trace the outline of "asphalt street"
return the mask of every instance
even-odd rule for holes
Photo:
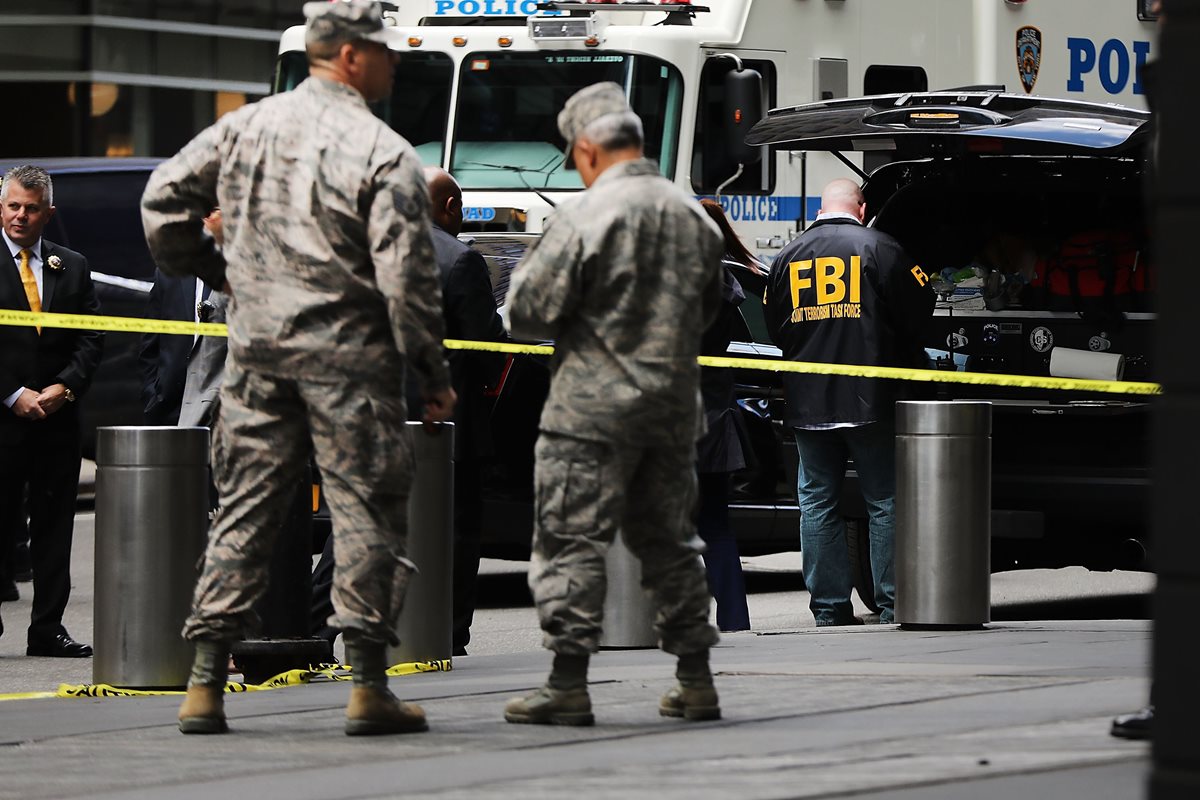
[[[346,685],[326,683],[229,696],[232,735],[212,738],[182,737],[173,726],[178,697],[0,700],[0,798],[326,798],[426,796],[453,798],[563,796],[685,798],[730,797],[1008,798],[1020,796],[1098,800],[1141,797],[1149,763],[1149,746],[1108,736],[1110,717],[1142,706],[1148,690],[1150,623],[1143,618],[1153,577],[1136,573],[1091,574],[1077,569],[993,575],[994,622],[977,631],[910,631],[878,625],[815,630],[800,583],[796,553],[749,560],[753,631],[725,635],[712,657],[725,716],[720,722],[690,724],[658,717],[655,699],[671,685],[671,659],[654,650],[605,650],[595,658],[590,678],[598,725],[582,729],[508,725],[500,718],[504,700],[539,685],[549,664],[522,587],[523,563],[485,562],[484,590],[490,597],[478,614],[469,657],[454,659],[452,671],[392,678],[394,691],[425,706],[432,724],[428,734],[363,741],[341,735]],[[90,662],[24,657],[23,628],[29,609],[27,595],[2,609],[8,630],[0,640],[0,694],[90,682]],[[68,628],[82,639],[90,638],[92,515],[79,515]],[[1085,618],[1053,620],[1062,604]],[[1089,610],[1135,618],[1087,619]]]

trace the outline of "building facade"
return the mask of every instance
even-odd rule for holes
[[[303,22],[303,0],[25,0],[0,2],[0,86],[9,123],[0,127],[0,158],[42,158],[60,156],[169,156],[222,114],[269,94],[280,34],[286,27]]]

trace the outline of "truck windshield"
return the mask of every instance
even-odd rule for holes
[[[444,53],[430,52],[403,52],[398,54],[392,97],[373,105],[372,110],[414,146],[422,162],[427,165],[440,165],[442,161],[454,68],[452,59]],[[293,89],[309,75],[306,55],[301,52],[288,52],[281,55],[276,72],[274,89],[276,93]]]
[[[632,107],[644,123],[646,157],[657,161],[664,176],[673,177],[677,153],[683,82],[677,69],[663,60],[644,55],[613,53],[587,53],[576,51],[482,52],[469,54],[462,66],[450,171],[465,189],[517,189],[525,187],[557,189],[580,189],[583,185],[577,171],[564,169],[564,141],[557,129],[557,115],[569,97],[584,86],[603,81],[613,81],[624,87]]]

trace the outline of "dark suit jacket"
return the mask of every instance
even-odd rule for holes
[[[496,307],[486,263],[480,254],[438,226],[432,225],[432,237],[440,276],[447,338],[483,341],[505,341],[507,336]],[[490,456],[493,451],[490,423],[491,402],[484,393],[489,384],[498,375],[504,359],[496,354],[451,350],[448,355],[452,384],[458,398],[454,415],[456,459]],[[415,382],[410,377],[410,415],[419,417],[420,399],[415,396]]]
[[[102,353],[103,334],[99,332],[57,328],[43,328],[41,335],[32,327],[0,326],[0,399],[6,398],[22,386],[37,391],[60,382],[81,398],[88,390]],[[42,310],[50,313],[98,314],[99,307],[86,258],[76,252],[42,239],[43,277]],[[10,409],[0,406],[0,444],[19,444],[28,426],[39,425],[46,433],[78,438],[78,403],[66,403],[59,411],[44,420],[33,422],[20,419]],[[23,311],[30,310],[15,262],[8,255],[6,247],[0,255],[9,262],[6,268],[0,267],[0,307]],[[62,260],[62,270],[51,269],[47,262],[52,255]]]
[[[139,351],[139,365],[143,380],[142,399],[146,422],[157,425],[175,425],[179,417],[189,357],[193,348],[193,337],[185,335],[143,334]],[[190,321],[195,318],[195,290],[197,277],[168,277],[156,270],[146,309],[146,318]]]

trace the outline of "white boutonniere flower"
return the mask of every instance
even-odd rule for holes
[[[60,271],[64,268],[61,258],[56,255],[52,255],[47,259],[46,263],[49,268],[53,270]]]

